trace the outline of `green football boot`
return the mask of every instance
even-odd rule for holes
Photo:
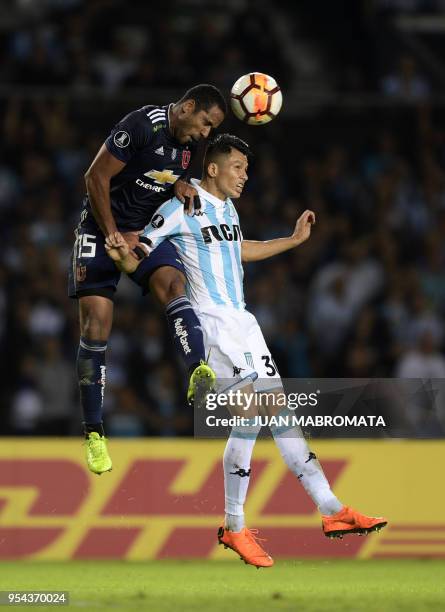
[[[213,390],[216,379],[216,374],[212,369],[205,361],[201,360],[200,365],[195,368],[191,375],[187,395],[187,400],[189,405],[193,405],[196,397],[203,398],[210,392]]]
[[[107,440],[105,436],[101,436],[98,432],[92,432],[89,433],[86,439],[86,458],[88,467],[91,472],[99,475],[105,472],[112,470],[112,462],[107,449]]]

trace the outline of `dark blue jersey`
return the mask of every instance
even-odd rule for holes
[[[109,152],[127,165],[111,179],[110,189],[111,208],[118,230],[141,230],[147,225],[156,210],[161,204],[172,196],[172,186],[177,179],[186,175],[191,158],[196,146],[195,143],[181,144],[175,140],[170,132],[168,114],[169,106],[160,106],[147,105],[127,115],[115,126],[106,140],[105,144]],[[87,195],[84,201],[85,208],[91,213],[91,205]]]

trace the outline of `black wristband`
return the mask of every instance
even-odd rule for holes
[[[145,250],[141,247],[140,246],[136,246],[133,250],[139,261],[143,260],[147,255]]]
[[[144,236],[139,236],[139,242],[145,244],[150,247],[152,247],[152,243],[150,239]]]

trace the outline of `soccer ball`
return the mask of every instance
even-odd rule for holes
[[[236,81],[231,90],[231,108],[236,117],[250,125],[262,125],[271,121],[280,111],[282,104],[282,95],[281,90],[273,77],[262,73],[254,72],[242,76]]]

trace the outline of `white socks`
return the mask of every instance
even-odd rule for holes
[[[340,511],[343,506],[333,493],[320,465],[314,453],[309,448],[301,430],[299,427],[281,428],[272,426],[270,429],[276,443],[285,462],[291,471],[296,475],[308,494],[320,510],[321,514],[328,515],[332,515]]]
[[[333,493],[320,465],[315,455],[309,448],[300,428],[292,426],[288,428],[271,427],[271,432],[283,458],[287,466],[296,476],[321,513],[325,515],[332,515],[340,511],[343,506]],[[241,531],[245,525],[244,520],[244,506],[250,479],[250,463],[253,450],[260,427],[252,425],[248,427],[233,428],[225,448],[223,460],[225,495],[225,528],[235,532]]]
[[[238,533],[245,526],[244,519],[244,506],[250,479],[250,463],[253,450],[257,436],[261,428],[257,426],[251,426],[248,428],[244,427],[238,428],[234,427],[228,440],[226,446],[223,459],[225,494],[225,528]]]

